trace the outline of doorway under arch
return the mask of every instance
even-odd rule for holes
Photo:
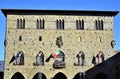
[[[19,72],[17,72],[10,78],[13,79],[25,79],[23,75]]]
[[[95,79],[109,79],[107,75],[101,72],[102,73],[98,73],[94,78]]]
[[[33,78],[34,79],[47,79],[45,75],[43,73],[39,72],[35,74]]]
[[[60,72],[56,74],[53,78],[54,79],[67,79],[66,75]]]

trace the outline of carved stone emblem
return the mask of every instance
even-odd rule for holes
[[[60,49],[62,45],[63,45],[62,38],[61,36],[60,36],[56,38],[56,44]]]

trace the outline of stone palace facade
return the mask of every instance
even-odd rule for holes
[[[116,54],[114,50],[114,48],[115,44],[113,30],[114,32],[114,16],[119,12],[115,11],[95,11],[73,10],[38,10],[16,9],[2,9],[3,14],[6,16],[6,27],[5,48],[5,60],[4,75],[4,79],[96,79],[100,79],[99,74],[97,78],[97,74],[101,73],[101,74],[103,78],[101,79],[111,79],[111,77],[108,77],[107,72],[105,72],[101,69],[90,73],[94,74],[91,76],[86,72],[90,69],[94,68],[98,66],[108,59]]]

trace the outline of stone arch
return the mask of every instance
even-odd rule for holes
[[[101,72],[97,74],[96,74],[94,78],[95,79],[109,79],[107,75]]]
[[[46,74],[44,74],[40,72],[39,72],[35,74],[32,79],[47,79],[45,75]]]
[[[67,79],[66,75],[64,73],[60,72],[59,72],[52,78],[55,79]]]
[[[19,72],[17,72],[10,78],[13,79],[25,79],[23,75]]]
[[[85,76],[86,78],[85,73],[82,72],[78,72],[73,78],[74,79],[86,79]]]
[[[80,73],[77,73],[74,77],[73,79],[79,79],[80,77]]]

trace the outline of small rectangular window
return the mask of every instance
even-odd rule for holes
[[[22,41],[22,36],[19,36],[19,41]]]
[[[42,41],[42,36],[39,36],[39,41]]]

